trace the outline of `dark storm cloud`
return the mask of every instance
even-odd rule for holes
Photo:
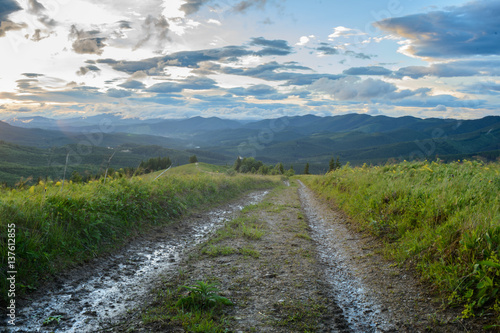
[[[379,66],[370,66],[366,67],[353,67],[343,71],[343,74],[350,75],[385,75],[383,76],[389,75],[393,72],[392,71],[383,67]]]
[[[383,30],[410,40],[411,44],[408,50],[411,54],[422,57],[440,58],[461,57],[477,55],[498,55],[500,51],[500,1],[494,1],[482,0],[469,2],[462,6],[449,7],[445,10],[394,18],[389,18],[375,23],[376,26]]]
[[[82,30],[78,30],[76,26],[72,24],[69,36],[70,39],[75,39],[72,45],[73,49],[76,53],[83,54],[95,54],[100,55],[103,51],[102,49],[107,45],[103,43],[107,38],[95,37],[101,32],[94,30],[86,31]]]

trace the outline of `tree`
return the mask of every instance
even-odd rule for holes
[[[304,170],[304,174],[308,175],[309,173],[310,175],[309,170],[309,163],[306,163]]]
[[[280,162],[278,166],[278,167],[280,174],[284,174],[285,173],[283,163]]]
[[[189,162],[190,163],[197,163],[198,161],[196,155],[192,155],[191,157],[190,155]]]
[[[332,155],[332,157],[329,163],[329,168],[328,172],[341,168],[341,165],[339,157],[336,158],[336,161]]]
[[[238,156],[238,157],[235,162],[234,165],[234,171],[235,169],[238,173],[240,170],[240,168],[242,164],[242,158]]]
[[[83,180],[80,174],[76,170],[72,172],[70,179],[73,183],[81,183]]]

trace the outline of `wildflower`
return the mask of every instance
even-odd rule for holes
[[[61,182],[59,181],[55,183],[55,186],[61,186]]]
[[[29,193],[31,194],[34,194],[35,188],[35,186],[31,186],[29,189]]]

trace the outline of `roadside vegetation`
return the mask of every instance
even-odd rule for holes
[[[462,313],[464,318],[475,316],[494,317],[490,327],[500,328],[500,162],[485,164],[479,161],[464,160],[446,164],[435,162],[406,162],[376,166],[351,167],[347,165],[321,176],[301,176],[303,182],[323,197],[338,206],[357,222],[360,229],[367,230],[382,239],[385,245],[384,251],[401,263],[416,269],[426,281],[430,282],[442,295],[444,302],[465,307]]]
[[[274,186],[276,182],[274,178],[251,175],[240,175],[229,177],[223,171],[225,167],[216,167],[201,163],[171,169],[163,175],[159,172],[132,178],[108,176],[106,180],[101,178],[87,183],[42,181],[35,185],[16,189],[0,189],[0,228],[7,231],[7,224],[15,224],[17,282],[17,290],[20,295],[30,289],[35,289],[39,283],[52,274],[89,260],[124,243],[133,236],[169,222],[178,217],[194,210],[232,199],[249,190]],[[6,232],[0,239],[0,292],[5,298],[7,287],[6,273],[7,261],[7,249]]]

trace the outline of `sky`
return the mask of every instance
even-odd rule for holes
[[[53,118],[85,117],[101,114],[112,114],[127,118],[186,118],[196,116],[235,119],[257,119],[310,114],[326,116],[354,113],[376,115],[471,119],[500,114],[500,1],[356,0],[123,0],[0,0],[0,120],[38,116]]]

